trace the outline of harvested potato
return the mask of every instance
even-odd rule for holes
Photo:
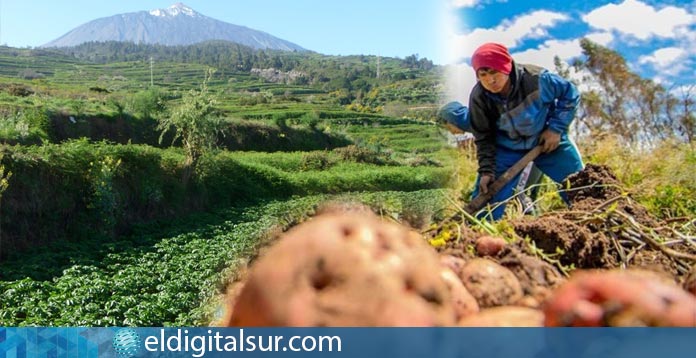
[[[685,279],[684,282],[683,286],[685,290],[696,296],[696,265],[694,266],[693,266],[688,274]]]
[[[224,297],[220,307],[221,315],[211,322],[211,326],[215,326],[226,325],[231,318],[233,308],[244,286],[248,272],[248,266],[245,265],[238,268],[238,270],[228,283]]]
[[[517,306],[527,307],[529,308],[540,309],[543,303],[547,298],[551,296],[552,292],[550,289],[542,288],[535,288],[533,293],[526,295],[519,300],[513,303]]]
[[[480,256],[496,256],[507,244],[503,238],[499,237],[486,235],[478,238],[475,243],[476,251]]]
[[[480,308],[508,305],[514,303],[523,297],[522,289],[518,280],[511,271],[500,265],[490,260],[481,258],[477,258],[468,262],[462,270],[460,277],[464,285],[467,289],[476,299]]]
[[[512,306],[501,306],[484,309],[477,314],[465,317],[458,322],[458,326],[467,327],[543,327],[544,319],[544,315],[542,311],[526,307]]]
[[[450,269],[444,266],[441,272],[441,276],[447,287],[450,293],[455,316],[455,320],[457,320],[479,312],[479,307],[476,300],[466,289],[457,275]]]
[[[228,325],[235,326],[422,326],[453,325],[455,316],[450,291],[441,276],[442,267],[437,254],[419,235],[403,226],[382,220],[373,214],[361,212],[330,212],[318,216],[288,231],[251,267],[247,281],[235,303]]]
[[[568,281],[557,289],[544,307],[546,326],[696,326],[696,297],[689,294],[675,284],[669,283],[652,273],[639,272],[629,272],[622,270],[612,270],[610,271],[583,271],[575,273]]]
[[[460,275],[462,269],[466,264],[466,260],[459,257],[447,254],[440,254],[440,261],[442,265],[449,268],[458,276]]]
[[[504,251],[498,255],[497,262],[502,266],[508,269],[513,273],[520,283],[524,294],[533,297],[539,301],[544,301],[548,296],[548,292],[556,287],[565,280],[561,273],[553,266],[537,257],[528,255],[524,253],[514,246],[508,246]]]

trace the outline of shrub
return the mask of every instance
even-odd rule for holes
[[[161,114],[165,110],[164,99],[164,94],[158,89],[153,87],[147,90],[139,92],[133,95],[128,102],[126,108],[132,114],[143,119],[155,118]]]
[[[42,110],[31,108],[16,113],[0,115],[0,141],[15,144],[39,144],[43,140],[48,139],[48,132],[50,127],[48,118]]]
[[[100,228],[103,230],[103,234],[111,235],[117,223],[116,214],[117,214],[118,200],[117,194],[114,189],[114,177],[121,164],[121,159],[115,159],[110,156],[106,156],[105,158],[96,162],[90,162],[90,167],[88,171],[88,175],[92,188],[92,198],[88,201],[87,208],[93,210],[96,216],[101,222]]]
[[[320,151],[316,152],[303,153],[302,160],[299,168],[303,171],[314,170],[324,170],[329,168],[335,164],[335,163],[332,159],[328,157],[327,152]]]
[[[7,92],[13,96],[24,97],[34,94],[34,90],[33,92],[29,87],[23,85],[17,84],[12,84],[7,87]]]
[[[44,110],[34,107],[23,110],[22,114],[23,120],[27,122],[30,128],[38,132],[42,138],[48,138],[51,126],[50,118]]]
[[[338,154],[343,160],[364,163],[382,165],[393,165],[397,163],[389,158],[385,153],[369,149],[361,146],[353,145],[334,149],[334,152]]]
[[[212,77],[213,71],[209,69],[199,90],[190,90],[182,99],[182,103],[173,109],[169,117],[160,119],[157,129],[162,130],[160,138],[161,143],[166,133],[173,129],[174,133],[173,141],[181,140],[187,157],[187,164],[191,170],[190,174],[195,168],[201,156],[209,149],[216,146],[217,136],[222,130],[224,122],[218,115],[216,108],[217,101],[209,94],[207,83]],[[186,182],[189,177],[185,177]]]
[[[32,80],[33,79],[40,79],[45,77],[45,74],[35,71],[37,70],[31,69],[24,69],[18,73],[18,77],[24,79]]]
[[[406,160],[406,164],[412,167],[426,166],[430,166],[443,167],[443,166],[440,162],[424,156],[420,155],[413,157]]]
[[[693,175],[696,170],[696,149],[690,144],[665,141],[653,148],[632,147],[621,144],[615,136],[599,137],[583,148],[583,152],[590,162],[607,165],[626,188],[653,213],[661,217],[692,216],[696,214],[696,203],[693,198],[696,197],[696,182]]]

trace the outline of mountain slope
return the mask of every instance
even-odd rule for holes
[[[224,40],[242,44],[257,49],[270,49],[292,51],[307,51],[298,45],[263,32],[246,27],[223,22],[203,15],[181,3],[177,3],[166,9],[160,9],[121,14],[94,20],[80,26],[41,47],[69,47],[92,41],[100,42],[107,41],[118,41],[140,43],[170,45],[187,45],[212,40]]]

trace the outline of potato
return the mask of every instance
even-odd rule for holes
[[[462,283],[457,275],[450,269],[446,267],[443,267],[441,273],[441,277],[445,283],[450,293],[456,321],[462,318],[479,312],[479,307],[476,300],[467,290]]]
[[[530,294],[526,295],[519,300],[513,303],[517,306],[520,306],[537,309],[541,308],[544,301],[550,296],[552,291],[550,289],[544,288],[534,288],[534,291]]]
[[[476,299],[481,308],[506,305],[512,304],[522,298],[522,289],[518,280],[511,271],[500,265],[490,260],[481,258],[477,258],[468,262],[462,270],[460,277],[464,285],[467,289]]]
[[[225,294],[220,308],[221,312],[221,316],[211,321],[211,326],[215,326],[226,325],[231,318],[233,309],[236,301],[241,293],[248,275],[248,266],[244,265],[237,268],[235,275],[231,278],[227,285]]]
[[[696,326],[696,297],[689,294],[675,284],[671,284],[653,273],[635,272],[619,270],[603,271],[587,271],[576,272],[567,282],[559,287],[544,306],[545,326]]]
[[[459,257],[447,254],[440,254],[440,261],[442,265],[449,268],[458,276],[460,275],[462,269],[466,264],[466,260]]]
[[[683,286],[686,291],[696,296],[696,265],[694,265],[691,269],[690,271],[685,278]]]
[[[478,238],[475,243],[476,251],[480,256],[496,256],[507,244],[503,238],[494,236],[490,236],[486,235]]]
[[[382,220],[373,214],[362,212],[330,212],[317,216],[282,235],[251,267],[247,280],[235,303],[227,325],[236,326],[422,326],[453,325],[455,316],[450,291],[441,276],[442,268],[437,254],[419,235],[403,226]]]
[[[526,307],[510,306],[500,306],[482,310],[477,314],[465,317],[458,322],[458,326],[465,327],[543,327],[544,319],[543,311]]]

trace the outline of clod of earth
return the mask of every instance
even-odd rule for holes
[[[537,248],[550,255],[557,255],[561,264],[567,266],[573,265],[577,268],[596,268],[609,267],[612,261],[608,253],[609,240],[601,235],[592,234],[589,230],[569,220],[554,216],[546,216],[537,219],[525,218],[511,222],[515,231],[521,238],[529,238]]]

